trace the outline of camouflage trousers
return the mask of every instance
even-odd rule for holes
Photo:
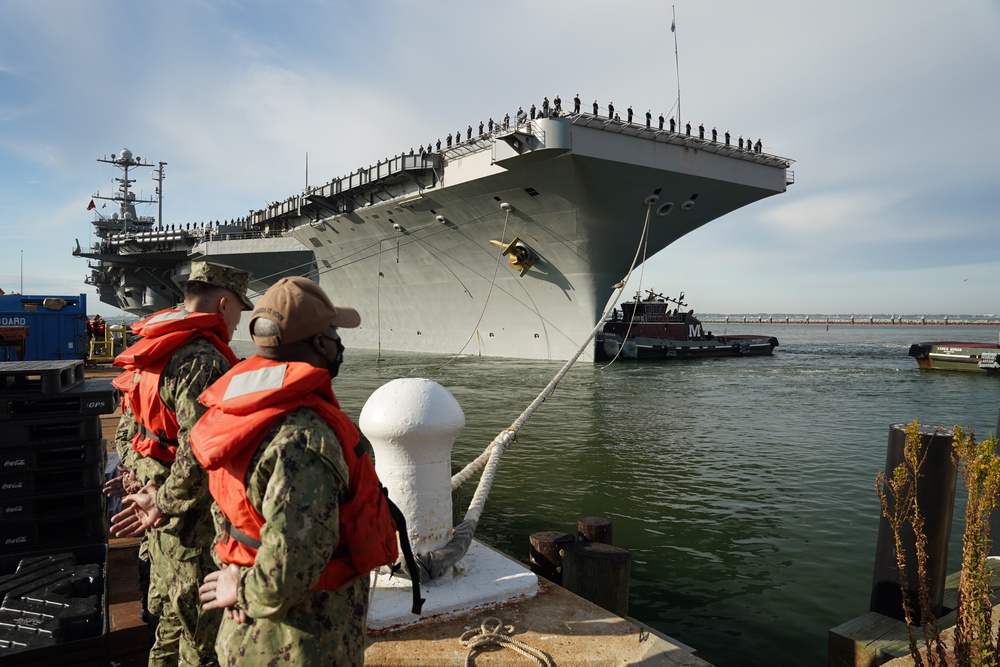
[[[294,666],[315,665],[346,667],[361,667],[364,663],[364,653],[366,637],[369,583],[368,577],[364,577],[333,591],[310,591],[290,608],[280,621],[265,619],[250,619],[242,625],[223,617],[216,645],[221,665],[228,667],[274,664]]]
[[[149,667],[163,667],[179,665],[213,666],[218,664],[214,648],[223,610],[202,611],[198,590],[205,576],[216,569],[210,548],[196,549],[182,547],[176,537],[157,529],[148,532],[148,549],[151,565],[151,600],[154,589],[159,608],[159,620],[149,658]]]

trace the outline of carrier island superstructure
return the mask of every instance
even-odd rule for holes
[[[171,228],[129,212],[128,163],[136,161],[127,150],[109,160],[125,171],[124,190],[109,198],[119,202],[122,217],[133,216],[131,227],[102,217],[94,222],[99,241],[87,252],[74,253],[92,259],[89,281],[97,287],[102,300],[140,315],[175,303],[191,260],[208,258],[252,271],[257,295],[282,276],[296,274],[314,278],[335,302],[358,308],[364,321],[349,336],[352,348],[553,360],[569,359],[593,330],[617,284],[628,272],[641,246],[647,259],[690,231],[734,210],[783,191],[794,181],[790,159],[766,153],[748,141],[745,147],[705,138],[703,130],[674,132],[591,114],[561,112],[532,119],[522,118],[449,145],[403,154],[294,195],[238,220]],[[644,229],[648,229],[648,241],[640,245]]]

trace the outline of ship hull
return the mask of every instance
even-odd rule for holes
[[[576,125],[568,119],[546,119],[538,123],[534,135],[545,139],[519,154],[503,141],[445,162],[441,187],[419,192],[419,200],[402,206],[390,201],[295,227],[290,233],[316,253],[320,284],[335,302],[356,307],[362,314],[362,326],[344,335],[346,344],[368,349],[558,360],[567,359],[583,347],[583,358],[593,358],[589,341],[613,291],[611,286],[625,278],[635,257],[646,259],[684,235],[726,213],[770,195],[785,191],[785,167],[742,161],[679,143],[659,142],[639,133],[608,132],[605,126]],[[527,271],[511,265],[490,240],[506,243],[517,237],[537,258]],[[641,243],[648,220],[648,242]]]
[[[911,345],[908,354],[916,359],[919,367],[923,369],[956,371],[983,374],[1000,375],[1000,345],[992,343],[944,342],[926,342]]]
[[[252,299],[283,275],[302,275],[317,281],[335,303],[355,307],[362,315],[362,326],[343,334],[347,346],[388,351],[564,360],[581,351],[583,359],[593,358],[591,340],[616,285],[628,276],[631,269],[688,233],[729,212],[787,190],[789,159],[580,113],[527,121],[432,153],[400,155],[273,204],[231,224],[134,234],[107,231],[100,252],[76,253],[99,261],[91,278],[104,300],[144,315],[175,299],[191,260],[210,259],[249,270],[254,275]],[[245,322],[237,332],[237,339],[248,338]]]
[[[609,361],[614,359],[633,360],[652,360],[697,359],[754,356],[770,356],[779,343],[776,337],[766,336],[740,335],[716,337],[710,340],[682,340],[640,335],[629,338],[625,344],[622,338],[613,334],[604,333],[598,335],[594,349],[596,361]]]

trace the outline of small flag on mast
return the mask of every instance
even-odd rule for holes
[[[671,33],[675,32],[675,20],[672,20],[671,29]]]
[[[93,199],[91,199],[88,205],[86,210],[90,211],[96,208],[96,205]]]

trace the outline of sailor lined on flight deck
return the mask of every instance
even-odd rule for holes
[[[580,114],[581,102],[578,92],[574,97],[574,114]]]

